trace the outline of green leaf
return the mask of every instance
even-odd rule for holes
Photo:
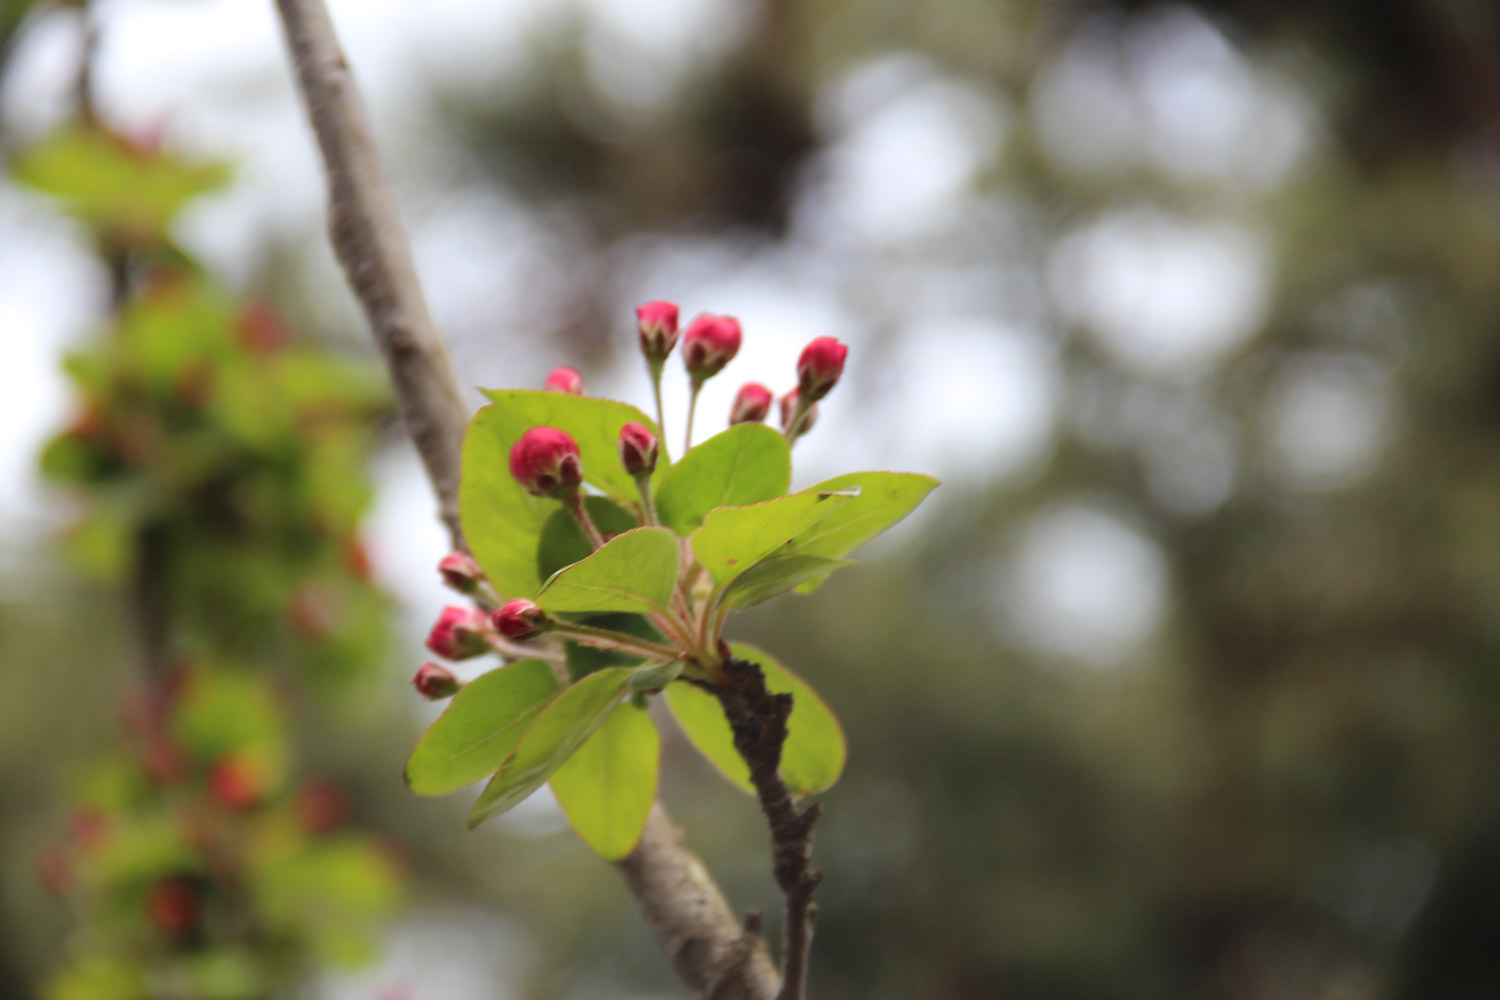
[[[769,690],[775,693],[791,693],[794,707],[788,721],[788,738],[783,749],[781,775],[793,793],[800,797],[824,791],[836,782],[845,764],[846,749],[842,730],[834,714],[810,686],[761,650],[745,644],[731,644],[734,656],[760,664]],[[696,686],[681,682],[669,685],[665,692],[668,708],[695,748],[737,787],[754,795],[746,764],[734,746],[732,731],[717,698]]]
[[[677,464],[657,476],[655,500],[661,523],[684,537],[700,526],[708,513],[718,507],[747,505],[776,498],[788,492],[791,470],[790,449],[782,434],[762,424],[738,424],[692,448]]]
[[[832,559],[821,556],[792,553],[773,556],[762,561],[733,580],[725,590],[724,599],[730,607],[741,609],[760,603],[800,585],[811,583],[815,585],[835,570],[853,564],[851,560]]]
[[[542,527],[536,555],[539,579],[546,580],[560,570],[589,556],[594,549],[575,516],[560,506],[546,521]],[[621,534],[638,526],[635,515],[606,497],[588,496],[584,501],[587,512],[598,528],[607,537]]]
[[[914,509],[939,484],[935,478],[921,474],[884,472],[861,472],[839,476],[811,487],[811,491],[832,491],[858,489],[860,494],[792,539],[792,548],[796,553],[841,558],[896,524]],[[820,577],[801,584],[797,589],[803,593],[810,592],[823,582]]]
[[[560,687],[548,663],[539,659],[525,659],[489,672],[466,684],[419,740],[404,770],[407,783],[416,794],[431,796],[447,794],[474,783],[498,770],[531,724],[557,695]]]
[[[552,774],[550,786],[575,831],[603,860],[616,861],[628,854],[639,840],[656,793],[659,769],[660,739],[646,709],[627,703],[617,708],[583,745]]]
[[[720,584],[725,584],[774,552],[793,538],[813,527],[853,498],[848,496],[830,496],[826,492],[804,491],[762,503],[746,506],[721,508],[709,513],[701,527],[691,535],[691,545],[699,561]]]
[[[549,580],[539,593],[537,602],[543,610],[554,613],[619,611],[644,613],[666,611],[678,578],[680,556],[676,539],[666,528],[648,527],[631,530],[612,539],[587,558],[560,571]]]
[[[636,408],[614,401],[552,392],[508,390],[488,393],[494,403],[480,409],[470,423],[463,446],[460,491],[460,513],[466,540],[492,583],[507,597],[535,597],[544,579],[537,570],[538,539],[547,520],[560,506],[558,501],[530,496],[509,476],[509,450],[526,431],[536,426],[552,426],[570,433],[579,445],[585,481],[628,504],[635,500],[635,481],[624,472],[616,450],[619,428],[632,419],[654,429],[654,423]]]
[[[515,806],[543,784],[558,767],[582,745],[626,695],[632,670],[616,667],[593,673],[564,690],[534,721],[471,809],[468,822],[471,829]]]
[[[631,690],[649,692],[663,687],[680,676],[686,665],[685,661],[678,659],[667,663],[658,663],[652,666],[645,666],[634,671],[630,681]]]

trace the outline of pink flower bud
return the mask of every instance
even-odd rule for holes
[[[842,372],[848,352],[848,347],[832,337],[819,337],[810,342],[801,353],[797,366],[800,395],[813,403],[823,398],[834,387]]]
[[[783,431],[794,439],[808,432],[814,424],[818,415],[818,407],[816,403],[808,407],[795,432],[791,430],[791,421],[795,418],[798,406],[799,389],[792,389],[779,400],[780,421]]]
[[[770,410],[774,398],[772,392],[763,384],[751,382],[744,385],[740,388],[733,402],[729,421],[731,425],[750,422],[758,423],[764,421]]]
[[[624,424],[621,429],[618,442],[621,459],[625,469],[633,477],[638,479],[652,475],[657,464],[659,449],[657,438],[648,428],[638,422],[631,421]]]
[[[481,655],[489,649],[486,640],[488,624],[483,614],[471,608],[456,606],[448,606],[442,612],[430,632],[426,642],[427,648],[438,655],[453,660],[461,660]]]
[[[429,700],[439,700],[456,694],[462,685],[456,676],[446,668],[436,663],[428,662],[423,665],[412,678],[412,684],[419,693]]]
[[[696,384],[717,374],[735,357],[741,345],[741,326],[736,318],[705,313],[693,319],[683,338],[685,368]]]
[[[670,355],[678,340],[679,308],[675,303],[659,300],[646,303],[636,309],[636,313],[640,348],[649,361],[660,362]]]
[[[585,385],[582,375],[576,370],[567,366],[560,366],[553,369],[546,378],[543,386],[543,390],[581,396],[585,394]]]
[[[511,475],[532,495],[560,497],[569,494],[581,484],[581,464],[577,442],[565,432],[551,427],[539,426],[528,430],[512,448],[509,457]]]
[[[449,553],[440,560],[438,568],[445,584],[452,589],[463,594],[472,594],[483,580],[483,572],[475,560],[467,553],[460,550]]]
[[[493,625],[505,637],[515,641],[526,641],[542,633],[550,624],[550,620],[542,609],[532,601],[525,599],[513,599],[492,612],[491,619]]]

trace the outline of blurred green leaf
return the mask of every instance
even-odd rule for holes
[[[859,495],[826,517],[797,534],[792,540],[792,549],[799,554],[841,558],[896,524],[914,509],[939,483],[934,477],[913,473],[863,472],[838,476],[810,487],[810,491],[837,491],[858,489]],[[806,593],[816,589],[826,577],[816,577],[800,585],[799,592]]]
[[[741,506],[773,499],[788,492],[791,470],[790,448],[783,436],[765,425],[746,423],[734,426],[692,448],[678,463],[657,476],[655,500],[661,523],[683,537],[690,534],[701,525],[709,511],[723,506]]]
[[[836,782],[846,762],[846,746],[841,726],[830,709],[809,685],[764,652],[748,644],[730,644],[734,656],[760,664],[768,689],[774,693],[791,693],[794,707],[788,721],[788,737],[784,746],[780,773],[794,794],[804,796],[824,791]],[[668,708],[694,747],[734,785],[754,795],[747,765],[734,746],[733,734],[718,698],[698,687],[684,682],[671,683],[665,691]]]
[[[420,739],[405,768],[406,783],[416,794],[431,796],[451,793],[497,772],[530,725],[555,697],[560,688],[550,666],[541,659],[527,659],[493,670],[466,684]]]
[[[676,585],[680,563],[679,550],[674,536],[665,528],[648,527],[635,529],[613,538],[587,558],[560,571],[549,580],[539,593],[537,603],[548,612],[595,612],[612,611],[645,613],[666,611]]]
[[[152,995],[148,989],[141,970],[135,962],[121,958],[99,957],[86,959],[58,974],[47,985],[43,993],[44,1000],[147,1000]]]
[[[468,823],[471,829],[508,810],[530,795],[586,740],[625,696],[632,671],[625,668],[609,668],[589,675],[566,689],[535,720],[471,809]]]
[[[638,841],[656,793],[659,769],[660,739],[647,711],[628,702],[615,710],[582,746],[553,773],[549,784],[577,834],[604,860],[614,861],[626,856]]]
[[[822,521],[851,498],[844,496],[831,496],[815,491],[804,491],[762,503],[747,506],[720,508],[709,514],[702,525],[691,537],[692,548],[699,561],[718,583],[724,584],[745,572],[795,537]]]
[[[537,568],[539,577],[544,581],[563,568],[584,559],[593,552],[593,547],[576,518],[568,511],[560,507],[544,523],[537,549]],[[587,512],[598,528],[606,537],[622,534],[637,526],[636,516],[607,497],[589,496],[584,499]]]
[[[793,553],[768,557],[733,580],[725,590],[724,599],[730,607],[741,609],[763,602],[800,585],[819,582],[837,569],[853,564],[851,560],[832,559],[821,556]]]

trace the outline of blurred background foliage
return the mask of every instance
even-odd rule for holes
[[[815,683],[847,726],[850,768],[828,797],[813,994],[826,998],[1477,998],[1500,993],[1500,671],[1500,340],[1500,11],[1484,0],[1163,4],[1005,0],[674,0],[480,4],[448,0],[416,13],[391,3],[334,4],[396,177],[431,297],[466,385],[534,385],[554,363],[576,364],[597,393],[645,399],[628,309],[654,296],[742,317],[748,343],[703,412],[723,410],[742,377],[785,388],[798,344],[825,333],[852,343],[850,371],[797,455],[801,483],[856,467],[916,468],[946,479],[927,509],[831,585],[747,616],[742,633]],[[366,972],[305,980],[309,994],[356,998],[680,996],[613,872],[593,860],[545,800],[471,836],[462,832],[463,801],[412,801],[398,774],[426,710],[398,692],[441,597],[430,568],[442,550],[415,462],[369,410],[379,440],[369,560],[405,610],[364,607],[344,662],[381,678],[388,697],[314,699],[296,724],[302,766],[343,780],[356,818],[405,842],[416,900]],[[117,131],[234,166],[232,181],[168,227],[169,255],[203,262],[187,288],[271,299],[335,353],[358,352],[364,334],[323,244],[316,163],[290,93],[267,3],[98,2],[97,114]],[[23,996],[59,966],[70,918],[36,886],[31,859],[65,824],[64,775],[121,739],[116,720],[135,649],[124,591],[61,562],[34,509],[12,503],[0,607],[0,673],[16,696],[0,701],[1,994]],[[109,268],[76,262],[99,247],[58,213],[102,211],[103,167],[68,201],[65,134],[79,10],[63,4],[4,7],[9,182],[0,193],[1,259],[47,294],[7,323],[56,345],[85,325],[53,300],[108,300]],[[752,806],[669,740],[663,794],[740,907],[774,907],[762,826]],[[182,440],[189,473],[208,476],[245,448],[319,448],[312,501],[358,517],[358,457],[271,404],[231,411],[222,429]],[[268,609],[333,560],[274,530],[242,552]],[[162,225],[158,202],[221,178],[161,180],[134,166],[124,230]],[[213,627],[215,560],[183,532],[182,611]],[[219,623],[246,643],[272,637],[249,613]],[[180,510],[135,497],[177,533]],[[48,467],[78,470],[80,457],[54,444]]]

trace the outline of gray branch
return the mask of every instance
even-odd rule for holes
[[[276,0],[302,95],[323,156],[329,191],[329,226],[333,247],[392,374],[404,422],[426,467],[455,547],[463,545],[458,515],[460,458],[466,415],[443,343],[426,305],[392,193],[372,141],[364,109],[323,0]],[[617,865],[658,942],[686,984],[708,1000],[774,1000],[781,984],[757,931],[741,926],[701,861],[687,847],[664,810],[654,806],[638,848]]]

